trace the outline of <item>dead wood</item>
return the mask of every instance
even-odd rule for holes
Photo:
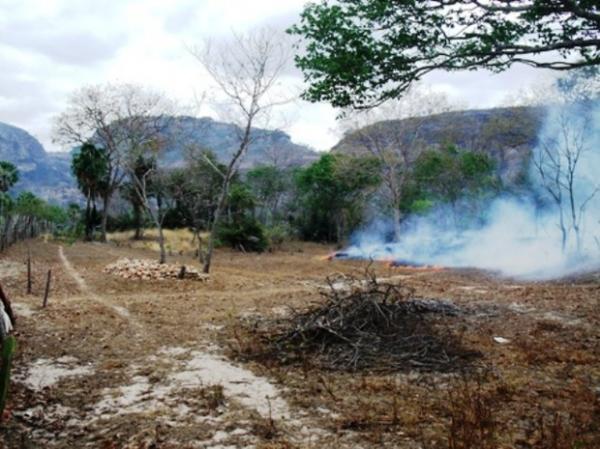
[[[444,324],[464,312],[448,301],[415,298],[413,289],[390,283],[378,281],[372,272],[368,270],[363,278],[347,277],[343,280],[327,278],[329,288],[322,292],[324,300],[302,311],[294,311],[287,318],[254,323],[254,332],[259,331],[266,353],[285,363],[306,363],[307,357],[312,364],[324,369],[337,370],[401,371],[414,369],[428,371],[451,371],[464,369],[478,354],[465,349]]]

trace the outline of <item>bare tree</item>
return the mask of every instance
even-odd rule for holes
[[[185,167],[173,170],[171,174],[171,185],[173,197],[182,208],[184,212],[186,221],[194,235],[194,240],[197,245],[197,256],[200,263],[204,264],[205,256],[204,240],[202,234],[209,226],[219,197],[222,180],[221,174],[225,169],[224,165],[220,164],[213,153],[197,145],[188,145],[185,151]]]
[[[591,152],[590,129],[592,122],[592,117],[575,104],[561,106],[556,109],[550,122],[552,130],[549,137],[541,139],[539,146],[533,157],[533,165],[540,178],[543,187],[557,208],[558,212],[558,225],[561,235],[561,245],[563,252],[567,249],[569,235],[573,232],[577,252],[581,252],[582,229],[586,208],[600,190],[600,186],[597,182],[591,185],[581,185],[582,181],[579,176],[582,160],[587,152]]]
[[[363,111],[347,111],[340,122],[341,129],[348,137],[352,145],[357,147],[360,153],[367,152],[380,161],[382,183],[385,199],[393,218],[395,239],[400,239],[400,225],[402,220],[401,203],[406,183],[410,170],[422,147],[421,134],[422,128],[428,116],[438,113],[446,112],[456,108],[449,101],[445,94],[435,92],[419,87],[415,87],[399,100],[390,101],[375,109]]]
[[[67,109],[55,119],[53,132],[54,142],[70,147],[82,145],[89,142],[105,150],[108,161],[106,177],[106,187],[102,195],[103,204],[102,227],[102,241],[106,241],[106,231],[108,215],[112,198],[128,173],[124,164],[125,158],[129,151],[141,148],[148,142],[155,140],[164,123],[164,119],[172,114],[172,104],[160,94],[135,84],[109,84],[84,86],[69,97]]]
[[[532,164],[546,193],[557,208],[562,250],[567,251],[569,237],[573,235],[577,252],[582,250],[583,227],[587,209],[600,190],[600,184],[594,175],[584,171],[598,162],[594,153],[596,149],[595,122],[597,106],[600,94],[599,68],[592,67],[574,71],[556,80],[546,94],[547,98],[544,103],[548,108],[545,130],[532,157]]]
[[[225,100],[220,106],[239,127],[238,144],[224,170],[214,167],[222,176],[222,187],[210,226],[208,246],[203,268],[204,273],[210,272],[214,244],[215,232],[220,222],[227,200],[231,182],[239,168],[240,163],[252,142],[252,128],[258,124],[265,126],[274,107],[287,103],[290,99],[282,97],[278,84],[283,72],[290,60],[290,49],[285,38],[269,29],[261,29],[245,34],[233,34],[232,39],[218,43],[208,42],[202,50],[192,50],[193,54],[204,67],[217,85]]]
[[[159,260],[161,264],[166,262],[166,254],[163,224],[168,212],[172,208],[174,201],[174,197],[171,191],[171,184],[169,178],[169,173],[165,170],[158,167],[159,159],[156,145],[154,148],[150,147],[141,157],[148,158],[132,164],[128,169],[135,194],[138,198],[140,203],[156,228],[158,233],[157,239],[160,251]]]

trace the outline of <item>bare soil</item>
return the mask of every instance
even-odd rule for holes
[[[524,282],[474,270],[421,271],[374,265],[378,277],[414,289],[418,298],[441,299],[468,313],[442,319],[436,324],[480,356],[471,368],[447,372],[427,372],[414,369],[390,372],[324,369],[307,357],[302,363],[288,363],[276,356],[256,358],[258,341],[248,322],[285,316],[289,307],[300,309],[322,300],[320,293],[327,275],[361,273],[366,262],[323,260],[332,248],[311,244],[295,244],[284,250],[257,255],[222,250],[217,252],[209,282],[173,280],[152,281],[128,280],[102,273],[105,266],[121,258],[155,258],[151,249],[91,243],[69,244],[39,241],[30,242],[33,257],[34,295],[26,295],[26,243],[10,248],[0,259],[0,272],[3,288],[12,300],[17,317],[18,352],[15,361],[8,409],[1,424],[0,447],[15,448],[330,448],[575,448],[600,448],[600,278],[595,275],[553,282]],[[47,309],[40,308],[47,269],[53,269],[53,286]],[[171,255],[169,263],[195,264],[190,255]]]

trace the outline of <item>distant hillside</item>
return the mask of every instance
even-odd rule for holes
[[[462,148],[486,152],[496,160],[500,174],[505,181],[512,182],[518,179],[526,167],[530,152],[535,146],[543,117],[543,111],[536,108],[496,108],[498,109],[457,111],[416,119],[395,120],[380,122],[347,135],[333,148],[332,152],[351,154],[363,154],[368,151],[365,146],[371,140],[393,149],[417,136],[413,150],[416,154],[423,149],[453,143]],[[29,190],[48,200],[64,203],[81,199],[70,169],[71,153],[46,153],[40,143],[24,130],[0,122],[0,159],[12,162],[19,168],[21,179],[16,187],[16,191]],[[170,166],[180,166],[184,164],[185,148],[193,145],[212,150],[222,162],[227,161],[238,144],[239,128],[235,125],[216,121],[209,118],[177,117],[170,125],[165,136],[171,143],[164,155],[165,162]],[[248,153],[242,164],[242,170],[261,164],[275,164],[282,166],[307,165],[319,158],[319,154],[310,148],[292,142],[289,135],[281,131],[254,129],[252,134],[253,140]]]
[[[47,200],[59,203],[63,203],[76,200],[80,197],[70,170],[70,156],[64,155],[48,154],[39,142],[25,130],[0,122],[0,160],[8,161],[17,166],[20,174],[20,179],[14,189],[17,192],[28,190]]]
[[[179,165],[183,163],[186,147],[193,145],[212,150],[221,162],[229,161],[234,151],[238,148],[241,131],[239,127],[233,124],[216,121],[210,118],[178,117],[169,124],[169,130],[166,134],[167,140],[171,143],[164,157],[169,165]],[[275,131],[253,128],[251,136],[252,142],[241,166],[242,169],[248,169],[258,165],[273,164],[280,166],[299,166],[306,165],[318,159],[318,153],[306,146],[293,143],[289,135],[281,131]]]
[[[25,130],[0,122],[0,160],[6,160],[16,165],[20,173],[20,181],[15,187],[16,192],[29,190],[47,200],[63,203],[82,200],[70,168],[72,153],[47,153],[39,142]],[[180,166],[184,164],[185,149],[191,145],[212,150],[221,162],[226,162],[237,147],[239,128],[234,125],[213,120],[209,118],[178,117],[171,122],[165,137],[171,143],[164,154],[164,161],[170,166]],[[252,143],[241,168],[246,169],[263,164],[276,164],[280,166],[306,165],[317,159],[318,155],[315,151],[305,146],[293,143],[289,135],[281,131],[272,131],[255,128],[252,133]]]
[[[516,108],[499,108],[480,110],[455,111],[422,118],[382,121],[348,134],[331,150],[335,153],[354,154],[368,154],[368,145],[377,145],[392,150],[410,142],[416,137],[411,146],[413,153],[413,159],[425,148],[438,147],[448,144],[454,144],[461,148],[488,153],[496,161],[499,173],[503,180],[508,183],[516,181],[526,169],[531,150],[535,147],[543,118],[543,110],[538,108],[520,107]]]

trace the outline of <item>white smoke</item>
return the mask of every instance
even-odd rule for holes
[[[530,169],[531,191],[518,197],[513,196],[497,198],[487,208],[483,223],[456,226],[447,218],[451,213],[447,207],[438,208],[425,216],[413,217],[404,223],[400,241],[390,242],[386,237],[390,236],[391,222],[384,220],[375,220],[366,228],[354,234],[351,240],[352,245],[344,251],[349,257],[403,261],[415,264],[438,265],[449,267],[470,267],[496,271],[508,276],[536,279],[554,278],[600,267],[600,192],[597,192],[600,185],[600,102],[584,110],[582,106],[556,106],[549,109],[538,139],[539,145],[532,153],[532,163]],[[573,178],[573,199],[576,221],[579,226],[579,243],[574,229],[567,187],[563,181],[561,188],[564,220],[567,233],[563,250],[559,208],[547,191],[544,181],[533,161],[547,160],[548,154],[553,156],[554,168],[558,167],[563,177],[576,148],[581,149]]]

